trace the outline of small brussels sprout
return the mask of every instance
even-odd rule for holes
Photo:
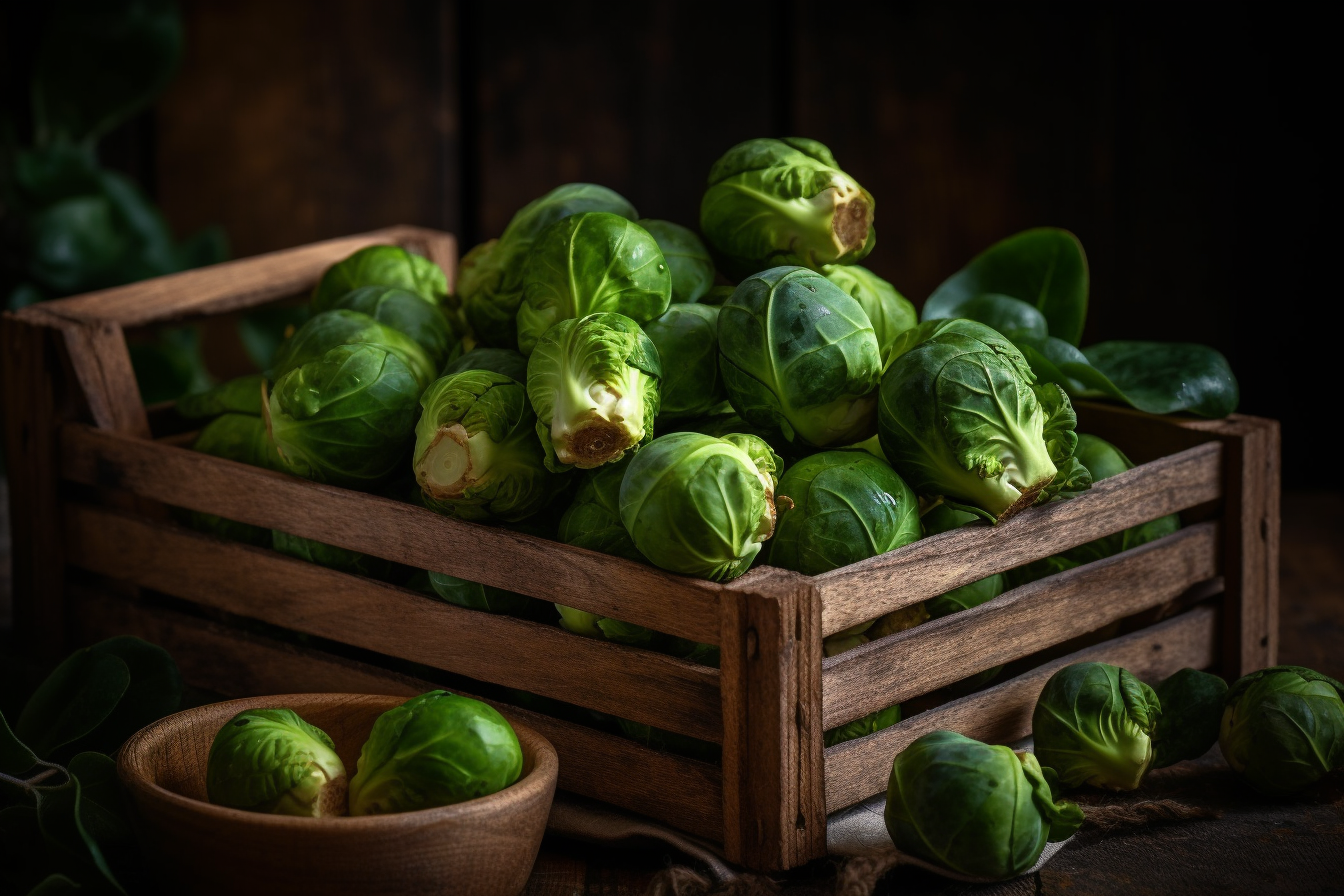
[[[890,551],[918,540],[921,536],[918,502],[910,488],[889,466],[863,451],[828,451],[812,455],[792,465],[780,480],[777,489],[779,518],[769,551],[769,564],[813,576]]]
[[[430,359],[435,370],[439,370],[459,346],[461,337],[441,308],[425,301],[419,296],[403,288],[374,285],[355,289],[336,300],[332,309],[352,311],[367,315],[382,324],[407,336],[421,347]]]
[[[447,574],[429,571],[428,578],[433,593],[445,602],[466,608],[482,610],[494,614],[514,615],[526,612],[534,599],[525,595],[455,577]]]
[[[387,578],[393,565],[388,560],[286,533],[275,529],[272,533],[272,546],[280,553],[326,567],[378,579]]]
[[[585,212],[608,212],[633,221],[639,216],[628,201],[610,189],[592,184],[573,183],[560,186],[531,202],[516,213],[499,239],[475,247],[463,258],[457,278],[457,291],[467,319],[481,344],[492,347],[517,349],[516,317],[523,298],[523,274],[525,263],[537,238],[547,227],[568,216]]]
[[[286,471],[311,480],[338,485],[367,488],[379,484],[401,465],[415,425],[416,406],[423,386],[409,367],[392,352],[372,344],[346,344],[329,349],[322,356],[294,368],[275,381],[265,406],[271,435]]]
[[[326,352],[339,345],[369,344],[377,346],[397,357],[409,368],[423,390],[435,377],[437,365],[419,344],[398,330],[380,323],[368,315],[348,310],[330,310],[316,314],[279,346],[269,375],[272,380],[279,380],[287,373],[307,363],[321,359]]]
[[[824,746],[829,747],[848,741],[857,739],[887,728],[899,722],[901,717],[901,706],[895,705],[863,717],[834,729],[824,732]]]
[[[415,428],[414,470],[428,507],[467,519],[523,520],[543,509],[562,485],[546,467],[544,451],[536,436],[536,419],[523,386],[507,376],[484,370],[470,370],[440,378],[421,396],[422,413]]]
[[[492,371],[508,377],[521,384],[526,384],[527,358],[520,353],[510,349],[478,347],[462,354],[444,368],[443,375],[447,376],[467,370],[481,370]]]
[[[1230,766],[1260,792],[1273,796],[1288,795],[1314,783],[1344,763],[1344,684],[1303,667],[1276,666],[1249,674],[1236,682],[1228,692],[1218,739],[1222,751]]]
[[[1034,385],[1036,379],[1018,350],[996,332],[971,320],[931,321],[902,334],[895,343],[880,392],[878,428],[884,454],[919,495],[943,495],[982,511],[991,520],[1003,521],[1033,503],[1053,484],[1062,467],[1071,468],[1076,440],[1071,424],[1074,417],[1066,395],[1054,384]]]
[[[710,413],[727,399],[719,371],[717,332],[719,309],[713,306],[698,304],[672,304],[661,317],[643,324],[642,328],[656,347],[663,372],[659,419],[673,420],[701,417]]]
[[[713,287],[716,272],[713,260],[708,250],[698,236],[689,228],[667,221],[655,219],[640,219],[637,223],[654,238],[670,270],[673,303],[695,303]]]
[[[884,817],[890,837],[899,850],[965,876],[1001,881],[1020,875],[1036,863],[1046,843],[1064,840],[1081,826],[1084,814],[1074,802],[1056,801],[1038,759],[1030,753],[1016,753],[1007,746],[990,746],[950,731],[934,731],[919,738],[895,757],[889,783]]]
[[[518,345],[523,355],[530,355],[540,339],[556,323],[601,312],[619,313],[641,324],[663,315],[671,299],[671,274],[656,241],[638,225],[618,215],[601,212],[572,215],[553,224],[538,236],[524,266],[523,299],[517,313]]]
[[[338,300],[351,291],[367,286],[397,287],[415,294],[432,305],[439,306],[448,292],[446,278],[442,270],[430,260],[410,253],[399,247],[388,245],[369,246],[356,252],[343,261],[328,268],[313,291],[312,307],[318,312],[337,307]]]
[[[262,413],[263,375],[254,374],[235,378],[204,391],[186,395],[176,401],[176,411],[180,416],[190,419],[202,419],[228,413],[246,414],[259,417]]]
[[[1050,677],[1038,699],[1032,720],[1035,751],[1040,760],[1058,773],[1061,783],[1070,787],[1085,783],[1109,790],[1136,790],[1153,759],[1152,735],[1162,710],[1154,690],[1120,667],[1092,662],[1068,665]]]
[[[745,572],[775,528],[775,480],[782,463],[764,441],[752,436],[736,434],[720,439],[696,433],[673,433],[653,440],[635,455],[623,479],[619,495],[621,519],[639,551],[655,565],[668,570],[718,581],[727,581]]]
[[[1154,734],[1154,760],[1151,768],[1163,768],[1184,760],[1196,759],[1205,754],[1217,740],[1228,687],[1221,677],[1190,668],[1183,668],[1158,684],[1154,689],[1162,709]]]
[[[1003,574],[998,573],[960,587],[924,602],[930,618],[938,618],[978,606],[1001,595],[1005,589],[1005,580]],[[927,511],[921,519],[926,535],[940,534],[979,521],[979,517],[971,513],[953,508],[944,503],[939,503]]]
[[[620,460],[583,473],[583,477],[571,503],[560,520],[557,537],[563,543],[641,562],[645,561],[621,520],[619,502],[620,489],[627,468],[634,455],[629,453]]]
[[[882,370],[877,339],[862,306],[823,276],[802,267],[775,267],[744,280],[720,310],[718,334],[724,383],[733,408],[753,425],[781,432],[788,442],[823,447],[855,443],[874,435],[878,387]]]
[[[513,728],[495,709],[480,701],[438,690],[417,697],[382,714],[376,721],[359,757],[357,771],[349,785],[349,804],[351,816],[386,814],[449,805],[493,794],[518,781],[522,770],[522,750]]]
[[[528,362],[527,395],[536,411],[537,433],[546,452],[548,466],[558,471],[572,465],[586,470],[620,459],[626,452],[652,436],[659,405],[662,369],[656,348],[635,321],[623,315],[603,312],[576,319],[563,320],[546,332]]]
[[[197,437],[192,449],[206,454],[270,469],[282,469],[281,461],[266,431],[265,423],[260,417],[239,413],[224,413],[205,426]],[[270,544],[270,531],[263,528],[192,510],[188,515],[189,524],[194,528],[223,538],[260,546]],[[257,379],[257,392],[260,397],[260,381]]]
[[[310,817],[327,817],[345,814],[347,799],[347,773],[329,736],[288,709],[257,709],[240,712],[224,725],[213,740],[207,763],[207,794],[210,802],[228,807],[271,814]]]
[[[912,303],[898,292],[893,285],[867,269],[857,265],[827,265],[821,269],[827,279],[851,296],[860,304],[872,325],[878,342],[881,360],[885,366],[897,337],[918,324],[918,315]]]
[[[712,166],[700,209],[700,229],[723,262],[730,276],[741,277],[779,264],[802,265],[815,269],[831,263],[852,264],[869,254],[875,242],[873,197],[839,167],[830,150],[820,142],[804,138],[746,140],[732,148]]]

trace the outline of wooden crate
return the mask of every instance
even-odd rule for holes
[[[1188,665],[1234,675],[1274,663],[1277,645],[1278,429],[1275,422],[1237,415],[1217,422],[1164,419],[1101,405],[1079,405],[1080,429],[1116,442],[1141,465],[1075,499],[1028,510],[1001,526],[960,529],[818,577],[764,567],[723,585],[504,530],[452,520],[417,507],[194,453],[170,432],[171,412],[146,412],[136,390],[124,330],[233,312],[309,291],[325,268],[365,245],[392,242],[429,256],[453,275],[456,253],[451,235],[397,227],[27,308],[2,321],[19,642],[50,654],[118,632],[134,632],[168,646],[191,682],[228,695],[338,690],[413,694],[428,687],[405,663],[542,695],[722,745],[719,765],[654,750],[597,729],[499,703],[553,740],[561,755],[561,788],[620,805],[723,845],[729,857],[763,871],[793,867],[824,854],[826,815],[884,789],[892,755],[919,735],[944,726],[993,743],[1025,737],[1035,697],[1054,668],[1085,658],[1119,663],[1150,681]],[[587,640],[551,626],[452,606],[403,588],[323,568],[266,550],[216,539],[173,523],[165,504],[207,512],[573,606],[721,647],[720,670],[623,645]],[[1187,526],[1160,541],[1020,587],[988,603],[823,660],[822,636],[987,576],[1176,511]],[[897,702],[923,711],[868,737],[823,749],[823,731]],[[995,686],[948,701],[937,690],[1000,663],[1009,669]]]

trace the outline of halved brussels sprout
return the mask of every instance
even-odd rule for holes
[[[516,782],[522,771],[523,756],[516,734],[504,717],[486,703],[440,690],[427,693],[385,712],[377,719],[358,759],[358,770],[349,783],[349,806],[351,816],[386,814],[445,806],[493,794]]]
[[[1251,673],[1236,682],[1229,691],[1220,729],[1219,744],[1230,766],[1249,781],[1256,790],[1272,796],[1287,795],[1309,786],[1344,763],[1344,684],[1303,667],[1277,666]]]
[[[346,771],[329,736],[287,708],[244,710],[224,725],[214,738],[207,763],[206,790],[211,803],[245,810],[280,815],[327,817],[345,814],[347,798]]]
[[[829,280],[856,300],[863,309],[873,327],[883,365],[888,361],[892,347],[897,337],[918,324],[918,315],[912,303],[898,292],[892,284],[865,268],[857,265],[826,265],[821,271]]]
[[[663,372],[659,420],[673,420],[699,417],[710,413],[725,402],[726,396],[719,369],[717,330],[719,309],[711,305],[673,303],[661,317],[643,324],[642,328],[657,348]]]
[[[877,391],[882,371],[878,344],[872,326],[859,304],[822,275],[801,267],[775,267],[744,280],[720,310],[718,334],[724,383],[733,408],[752,424],[781,432],[786,440],[818,447],[849,444],[869,438],[876,430]]]
[[[457,292],[476,338],[485,346],[517,349],[517,311],[522,300],[524,264],[538,235],[552,224],[568,216],[584,212],[608,212],[634,221],[639,215],[628,201],[610,189],[595,184],[571,183],[558,187],[519,210],[499,238],[473,248],[462,260],[457,280]]]
[[[1070,787],[1085,783],[1111,790],[1132,790],[1138,787],[1153,758],[1152,736],[1162,710],[1154,690],[1124,669],[1108,664],[1092,662],[1068,665],[1050,677],[1038,699],[1032,721],[1035,751],[1040,760],[1058,773],[1061,783]]]
[[[521,520],[543,510],[561,484],[546,467],[544,451],[536,436],[536,419],[523,386],[508,376],[484,370],[469,370],[441,378],[427,389],[421,399],[423,411],[415,428],[414,470],[428,506],[467,519]]]
[[[558,471],[572,465],[587,470],[618,459],[652,435],[659,404],[662,369],[656,348],[634,320],[616,313],[596,313],[577,320],[564,320],[549,329],[537,345],[528,363],[527,395],[537,413],[537,433],[546,452],[548,466]]]
[[[696,433],[674,433],[655,439],[637,453],[626,472],[620,491],[621,519],[639,551],[652,563],[665,569],[721,582],[744,573],[774,529],[776,477],[782,463],[762,439],[736,434],[720,439]]]
[[[432,305],[440,306],[448,292],[446,278],[442,270],[430,260],[410,253],[400,247],[389,245],[376,245],[359,250],[341,262],[328,268],[314,290],[312,304],[315,311],[323,311],[336,307],[338,301],[349,292],[367,286],[396,287],[410,291]]]
[[[440,307],[424,301],[420,296],[404,288],[375,285],[358,288],[346,294],[335,301],[332,309],[347,310],[364,314],[412,339],[426,352],[435,370],[439,370],[460,347],[461,335]]]
[[[713,287],[716,272],[713,260],[708,250],[698,236],[690,229],[668,221],[655,219],[640,219],[637,223],[647,231],[656,241],[670,270],[673,303],[695,303]]]
[[[368,344],[377,346],[394,355],[409,368],[423,389],[436,377],[437,365],[415,340],[365,314],[349,310],[329,310],[317,314],[280,345],[269,373],[271,379],[276,382],[287,373],[307,363],[319,360],[329,350],[340,345]]]
[[[869,254],[875,242],[873,197],[840,168],[828,147],[807,138],[760,138],[737,144],[715,163],[710,172],[700,211],[701,232],[721,257],[728,274],[736,279],[778,264],[803,265],[816,270],[831,263],[852,264]]]
[[[464,353],[445,367],[443,371],[443,377],[468,370],[483,370],[497,372],[522,384],[526,384],[527,358],[520,353],[510,349],[479,347]]]
[[[665,313],[671,299],[671,274],[657,243],[642,227],[620,216],[602,211],[573,215],[556,222],[539,235],[528,256],[524,269],[523,300],[517,311],[518,349],[528,356],[545,333],[558,322],[601,312],[619,313],[641,324]]]
[[[1036,755],[1015,752],[1006,746],[990,746],[950,731],[936,731],[919,738],[895,757],[888,787],[885,820],[890,837],[899,850],[963,875],[990,880],[1004,880],[1020,875],[1035,864],[1047,843],[1065,840],[1081,826],[1084,814],[1075,803],[1055,799]]]

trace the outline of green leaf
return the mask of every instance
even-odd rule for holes
[[[0,773],[18,777],[37,764],[37,757],[11,730],[4,715],[0,712]]]
[[[1222,418],[1235,411],[1239,398],[1238,383],[1226,359],[1213,348],[1197,344],[1132,341],[1111,341],[1097,344],[1083,350],[1087,360],[1122,392],[1133,406],[1150,413],[1159,414],[1186,412],[1209,418]]]
[[[82,752],[72,758],[68,767],[69,774],[78,779],[80,786],[80,817],[84,831],[102,847],[130,845],[134,838],[125,813],[115,762],[110,756],[96,752]]]
[[[35,887],[28,892],[27,896],[64,896],[64,894],[78,893],[83,889],[77,882],[62,874],[51,874]]]
[[[36,58],[31,89],[36,137],[40,146],[60,141],[83,142],[95,140],[145,107],[167,86],[178,64],[183,45],[182,22],[175,3],[170,0],[68,0],[56,7]]]
[[[945,319],[963,316],[956,312],[966,302],[986,294],[996,294],[1016,298],[1038,309],[1047,321],[1050,335],[1076,346],[1081,338],[1086,317],[1089,283],[1088,265],[1082,245],[1072,233],[1056,228],[1035,228],[1017,234],[997,243],[978,255],[964,268],[943,282],[926,301],[923,320]]]
[[[111,715],[130,684],[131,674],[127,664],[116,656],[86,648],[75,652],[42,683],[25,706],[17,722],[15,734],[39,756],[48,756],[55,750],[88,734]]]
[[[109,753],[115,752],[133,734],[145,726],[177,710],[181,699],[183,684],[177,665],[163,648],[132,636],[118,636],[92,646],[91,651],[115,657],[123,662],[130,671],[129,685],[114,709],[90,734],[80,740],[79,747]]]
[[[80,872],[77,877],[102,877],[118,894],[125,892],[118,883],[96,839],[84,822],[80,780],[72,774],[68,781],[60,787],[42,790],[38,795],[37,812],[39,827],[51,853],[60,867]]]

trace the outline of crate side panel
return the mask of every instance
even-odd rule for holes
[[[316,650],[292,645],[163,609],[143,606],[84,588],[71,588],[71,608],[76,642],[92,643],[114,634],[132,634],[164,647],[177,660],[186,682],[230,698],[271,693],[364,693],[415,696],[440,685]],[[516,717],[550,740],[561,756],[560,788],[610,803],[714,841],[721,839],[721,774],[714,765],[648,749],[628,740],[500,702],[484,700],[507,714]],[[637,776],[612,775],[612,768],[640,768]]]
[[[413,505],[307,481],[169,445],[124,437],[72,424],[61,431],[62,475],[78,483],[123,489],[166,503],[282,531],[421,568],[441,572],[608,616],[700,642],[719,643],[719,585],[500,528],[454,520]]]
[[[1147,682],[1155,682],[1184,667],[1205,669],[1216,663],[1217,615],[1213,607],[1203,606],[1135,633],[1094,646],[1059,659],[1003,683],[914,716],[880,732],[829,748],[825,753],[827,812],[833,812],[886,790],[893,757],[920,736],[941,729],[953,730],[987,743],[1011,743],[1029,735],[1035,703],[1048,678],[1064,666],[1080,662],[1104,662],[1122,666]]]
[[[823,664],[823,725],[828,730],[873,712],[955,682],[982,671],[1031,654],[1178,597],[1197,584],[1215,577],[1219,533],[1215,523],[1201,523],[1140,547],[1021,586],[975,608],[933,620],[826,659]]]
[[[814,577],[822,595],[822,630],[828,635],[991,575],[1054,554],[1147,521],[1217,499],[1222,493],[1222,445],[1211,441],[1104,480],[1077,498],[1032,508],[999,525],[969,527],[925,538],[898,550]]]
[[[83,505],[69,505],[66,512],[66,536],[72,565],[231,613],[510,687],[533,692],[709,741],[722,740],[718,670],[651,652],[574,635],[556,627],[454,606],[402,588],[343,573],[266,550],[212,538],[184,529]]]

